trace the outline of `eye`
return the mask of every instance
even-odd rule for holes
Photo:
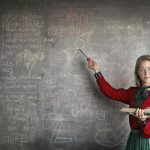
[[[139,68],[138,71],[140,73],[142,73],[146,70],[143,68]],[[149,67],[149,69],[150,69],[150,68]]]

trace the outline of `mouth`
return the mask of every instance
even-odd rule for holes
[[[150,79],[150,77],[144,77],[144,79]]]

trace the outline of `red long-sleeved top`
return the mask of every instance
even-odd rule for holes
[[[129,107],[134,107],[135,103],[135,95],[138,89],[137,87],[131,87],[127,89],[121,88],[117,89],[113,87],[107,82],[103,76],[99,76],[96,80],[97,80],[98,85],[102,93],[106,96],[114,100],[116,100],[124,103],[129,105]],[[148,118],[147,121],[146,127],[140,129],[140,130],[145,138],[150,138],[150,118]],[[129,118],[130,127],[133,129],[139,129],[138,126],[139,122],[138,124],[138,119],[137,119],[134,117],[130,115]],[[143,109],[147,107],[150,107],[150,92],[149,90],[149,94],[148,99],[147,97],[141,105],[140,108]]]

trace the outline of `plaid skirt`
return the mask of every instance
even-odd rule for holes
[[[129,137],[127,142],[126,149],[124,150],[150,150],[150,138],[144,138],[140,132],[139,130],[133,129],[132,129],[129,135]]]

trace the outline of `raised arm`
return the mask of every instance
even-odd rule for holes
[[[117,89],[111,86],[105,79],[102,75],[100,71],[100,69],[95,62],[95,61],[90,58],[88,60],[88,68],[93,70],[95,72],[94,76],[95,75],[96,80],[99,87],[99,88],[104,95],[112,99],[123,102],[124,103],[129,104],[129,101],[131,97],[132,92],[133,92],[132,88],[127,89],[121,88]]]

